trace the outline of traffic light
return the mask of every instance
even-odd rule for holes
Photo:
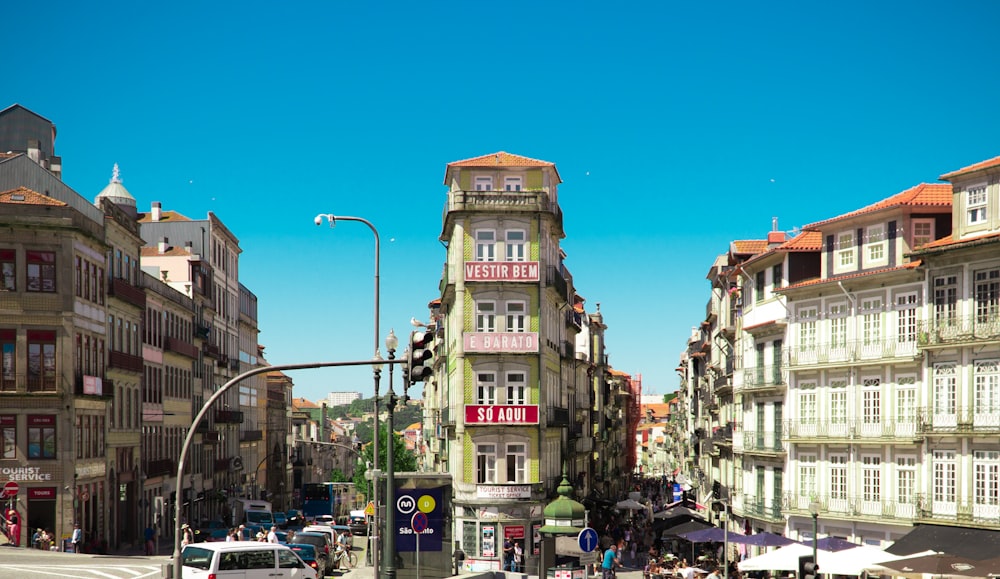
[[[802,555],[799,557],[798,568],[798,575],[797,579],[819,579],[819,567],[813,555]]]
[[[417,330],[411,332],[409,345],[407,353],[407,361],[404,367],[404,379],[408,386],[424,381],[433,374],[433,347],[434,335],[432,331],[426,330]]]

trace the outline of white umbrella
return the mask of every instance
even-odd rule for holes
[[[618,502],[615,506],[619,509],[638,510],[646,509],[646,506],[633,499],[626,499]]]
[[[839,575],[860,575],[865,569],[869,569],[878,562],[888,561],[900,558],[881,549],[870,545],[860,545],[849,549],[837,551],[837,556],[820,565],[820,572],[824,574]]]
[[[794,543],[764,554],[744,560],[738,563],[738,570],[743,571],[794,571],[798,570],[799,557],[803,555],[811,555],[813,551],[812,547],[799,543]],[[820,573],[831,573],[826,569],[834,560],[836,554],[827,550],[818,549],[817,554]]]

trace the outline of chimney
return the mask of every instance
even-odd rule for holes
[[[154,222],[159,222],[161,218],[161,202],[153,202],[151,212],[151,220]]]
[[[767,236],[767,242],[769,247],[773,247],[781,244],[786,241],[786,236],[784,232],[778,230],[778,217],[772,217],[772,231],[769,232]]]
[[[162,237],[158,243],[158,254],[163,254],[167,252],[168,246],[169,241],[167,237]]]
[[[189,240],[185,242],[184,247],[185,251],[189,254],[193,254],[193,242]]]

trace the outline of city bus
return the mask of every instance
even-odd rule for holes
[[[328,482],[324,483],[303,483],[301,494],[303,516],[307,518],[315,518],[322,515],[328,515],[335,518],[346,513],[351,509],[354,497],[354,484],[349,482],[337,483]]]

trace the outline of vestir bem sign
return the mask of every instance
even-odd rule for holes
[[[538,334],[534,332],[468,332],[463,334],[464,351],[469,352],[489,352],[532,353],[538,351]]]
[[[512,281],[535,282],[539,281],[539,267],[538,262],[465,262],[465,281]]]
[[[465,421],[466,425],[482,424],[486,425],[501,424],[507,425],[512,424],[537,424],[539,413],[537,405],[465,405]]]

